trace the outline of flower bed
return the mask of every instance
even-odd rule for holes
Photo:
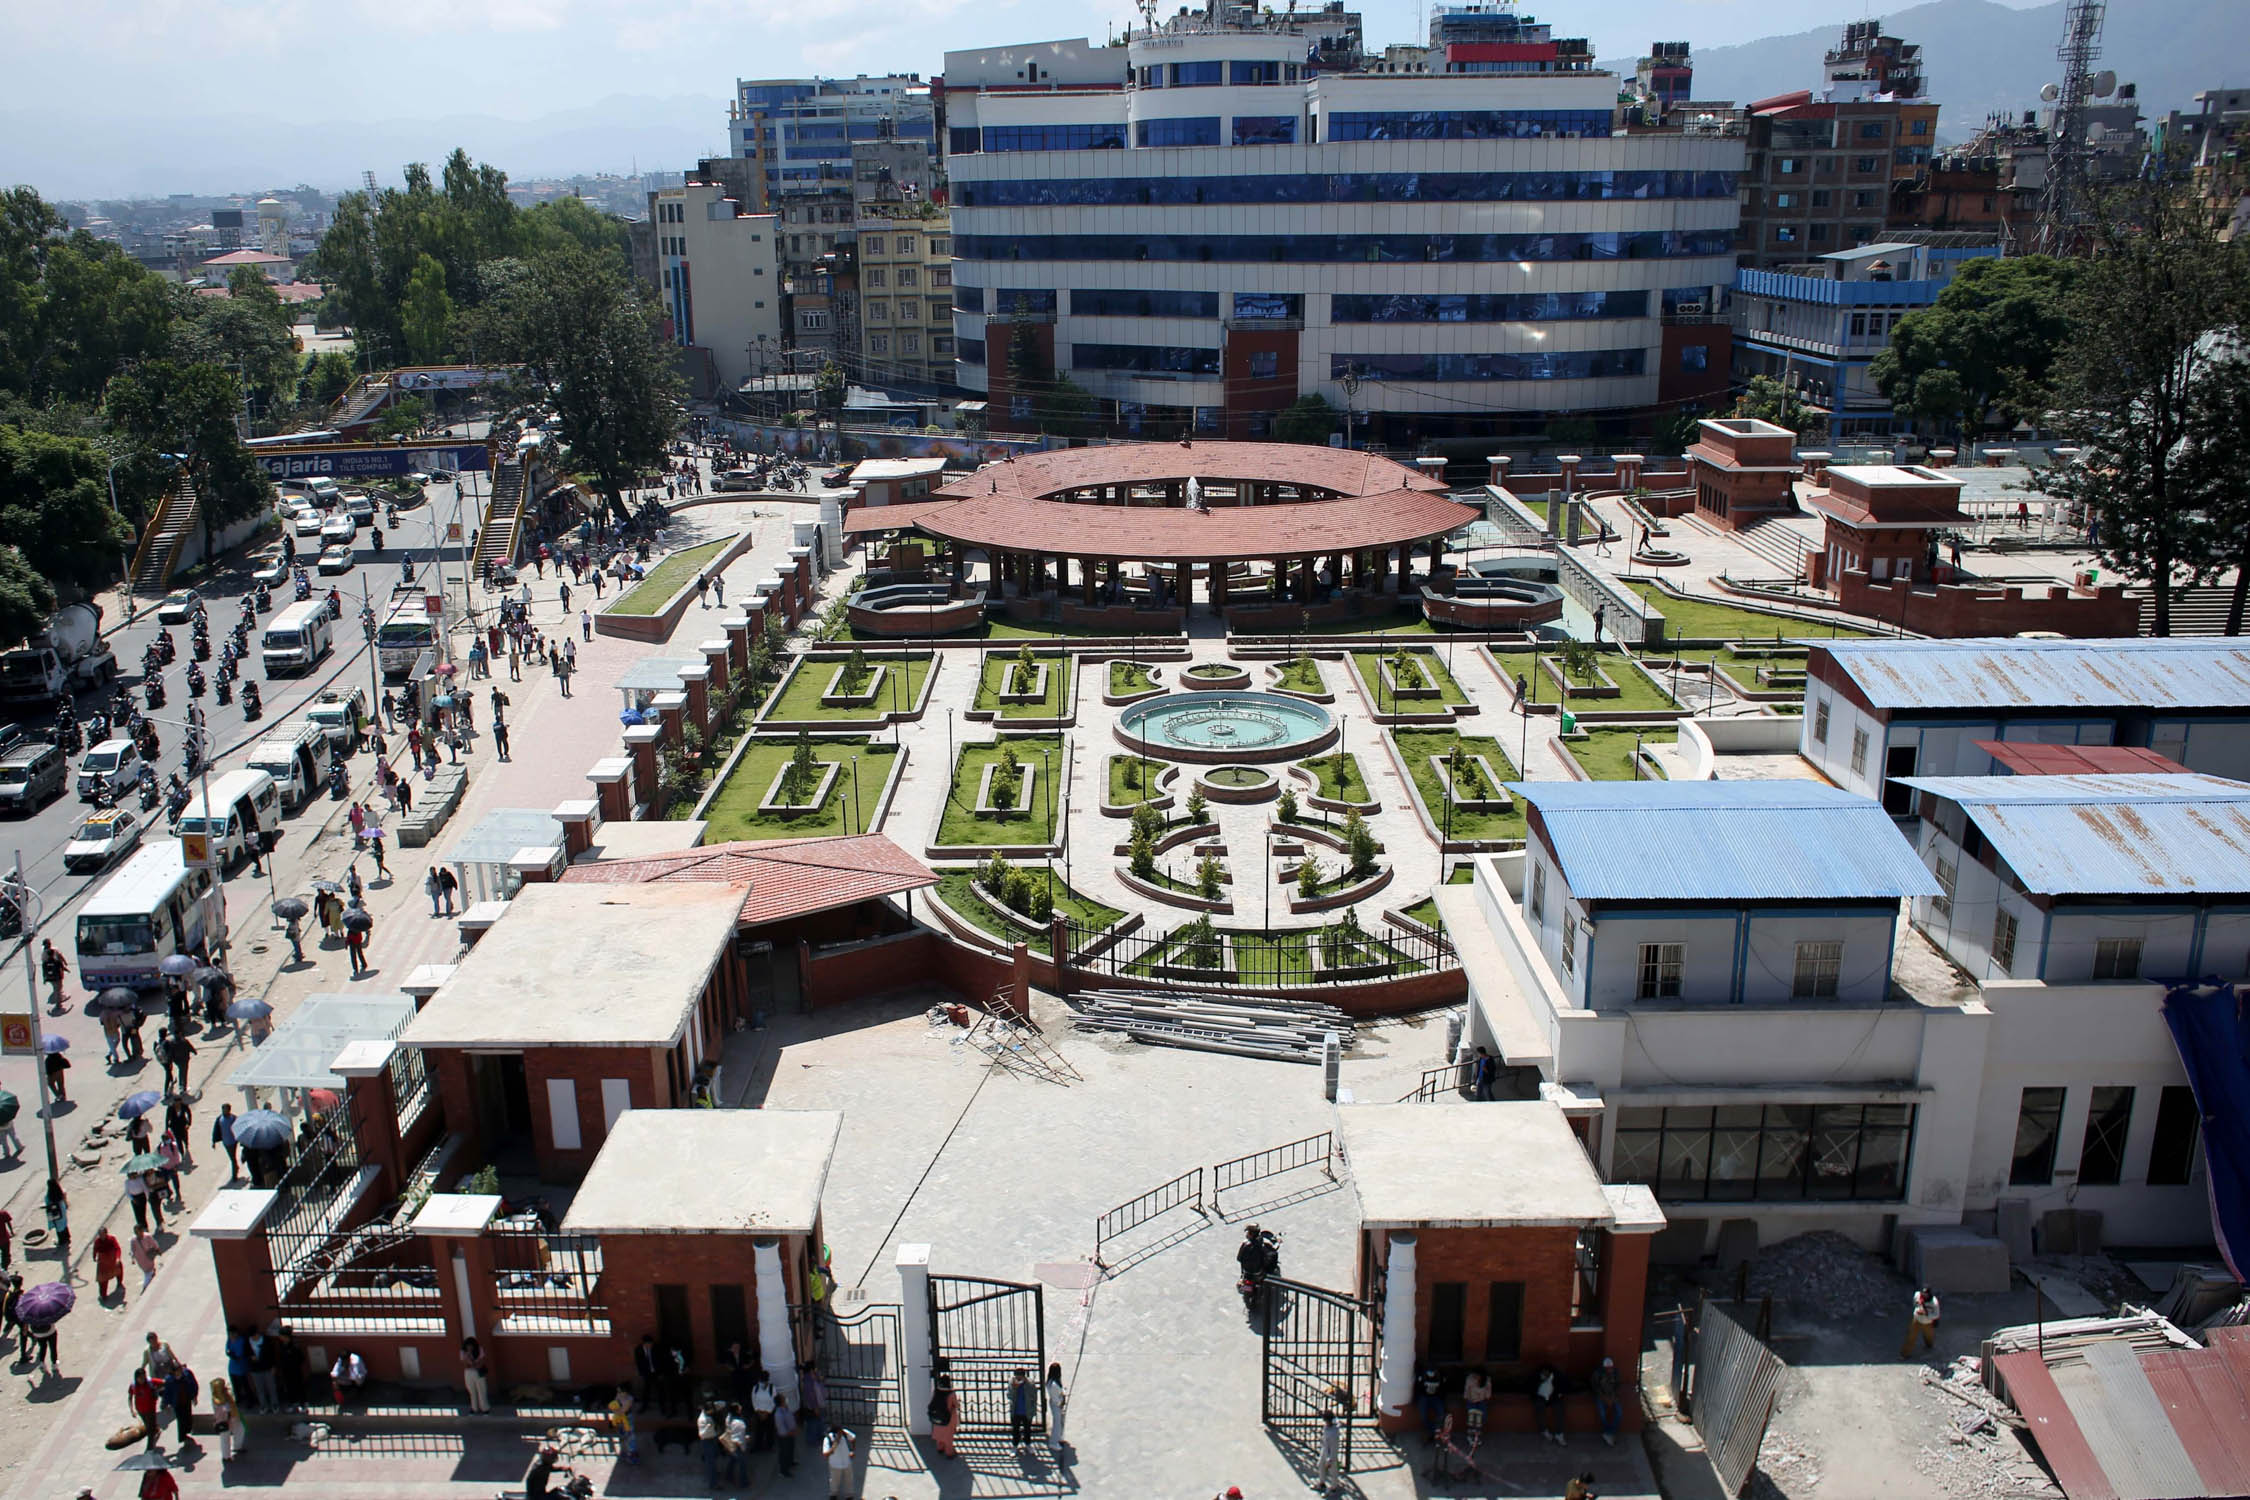
[[[821,801],[777,806],[768,799],[797,753],[797,736],[759,735],[746,738],[719,784],[708,794],[696,815],[707,821],[710,842],[781,837],[806,837],[857,832],[880,826],[899,766],[906,760],[905,752],[889,743],[871,744],[865,739],[812,738],[809,742],[817,764],[824,766]]]
[[[1513,806],[1512,798],[1500,785],[1500,781],[1487,760],[1481,755],[1467,755],[1459,767],[1449,755],[1429,757],[1432,767],[1457,811],[1484,812],[1505,812]]]
[[[871,667],[888,669],[879,680],[881,695],[850,706],[831,705],[827,700],[828,688],[837,684],[838,671],[848,669],[848,660],[831,651],[797,655],[768,698],[755,723],[760,731],[807,727],[818,733],[825,729],[880,726],[896,719],[913,720],[923,713],[939,658],[929,652],[910,654],[886,653],[865,658]]]
[[[1279,783],[1271,773],[1259,767],[1245,766],[1222,766],[1199,772],[1196,777],[1196,785],[1210,801],[1234,804],[1248,804],[1274,799],[1279,793]]]
[[[1108,758],[1107,794],[1101,809],[1105,816],[1129,817],[1134,807],[1144,802],[1162,812],[1174,805],[1174,795],[1164,788],[1176,779],[1180,768],[1133,755],[1113,755]]]
[[[1247,688],[1250,684],[1250,673],[1248,668],[1229,663],[1203,663],[1188,668],[1182,675],[1182,686],[1198,690],[1212,690],[1232,688]]]
[[[983,657],[977,691],[969,716],[977,718],[993,717],[1003,721],[1060,725],[1071,716],[1074,661],[1064,655],[1026,660],[1021,654],[992,652]]]

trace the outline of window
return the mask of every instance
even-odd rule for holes
[[[866,285],[871,289],[887,287],[886,274],[884,268],[871,268],[866,271]]]
[[[1675,998],[1681,994],[1681,983],[1684,964],[1684,943],[1640,944],[1639,951],[1637,999]]]
[[[1816,701],[1812,735],[1815,742],[1825,744],[1828,738],[1831,714],[1831,705],[1829,700],[1823,698]]]
[[[1916,137],[1928,135],[1931,121],[1925,119],[1917,119],[1912,121],[1910,133]]]
[[[1114,316],[1216,318],[1219,310],[1219,293],[1213,292],[1118,289],[1074,289],[1070,294],[1070,308],[1073,316]]]
[[[931,351],[934,356],[942,356],[951,357],[954,352],[954,341],[951,335],[933,335],[931,339]]]
[[[1281,80],[1282,64],[1277,61],[1235,61],[1230,63],[1228,76],[1230,84],[1254,86],[1278,84]]]
[[[1850,325],[1851,335],[1856,338],[1865,336],[1867,332],[1868,317],[1863,313],[1856,313],[1851,316]]]
[[[866,303],[868,321],[879,322],[888,322],[890,317],[888,300],[874,299]]]
[[[1999,977],[2007,977],[2012,973],[2018,930],[2018,921],[2014,914],[2003,907],[1996,911],[1994,930],[1991,943],[1991,959],[1999,971]]]
[[[951,241],[950,236],[932,236],[929,241],[929,253],[933,256],[949,256],[951,252]]]
[[[912,322],[919,321],[921,317],[921,302],[917,299],[907,298],[898,300],[896,305],[897,317],[900,322]]]
[[[2011,1185],[2045,1186],[2052,1183],[2057,1143],[2066,1090],[2060,1087],[2029,1087],[2022,1090],[2009,1181]]]
[[[1434,1364],[1459,1363],[1464,1357],[1464,1332],[1467,1284],[1463,1282],[1437,1282],[1432,1284],[1430,1310],[1425,1361]]]
[[[1879,141],[1886,138],[1886,124],[1880,121],[1862,122],[1859,128],[1859,139]]]
[[[1534,863],[1528,911],[1533,924],[1543,923],[1546,900],[1547,874],[1545,864]]]
[[[1265,380],[1277,378],[1278,372],[1278,351],[1251,351],[1247,361],[1247,371],[1249,378]]]
[[[912,255],[916,253],[916,236],[909,234],[902,234],[897,236],[896,251],[901,255]]]
[[[1775,242],[1783,244],[1795,244],[1798,239],[1798,230],[1792,226],[1775,226],[1774,233]]]
[[[1779,175],[1800,175],[1804,170],[1804,164],[1801,158],[1786,157],[1776,160],[1776,170]]]
[[[1297,138],[1297,118],[1290,116],[1235,116],[1232,122],[1232,141],[1235,146],[1254,146],[1276,144],[1293,144]]]
[[[919,355],[921,351],[921,334],[913,332],[901,333],[899,341],[901,353],[905,355]]]
[[[1709,364],[1709,346],[1698,344],[1682,346],[1678,351],[1678,370],[1683,373],[1698,373],[1707,371]]]
[[[1931,898],[1932,911],[1940,915],[1950,917],[1957,879],[1957,864],[1940,856],[1933,859],[1933,873],[1941,893]]]
[[[1170,87],[1217,86],[1224,82],[1224,64],[1216,61],[1178,63],[1170,65]]]
[[[1736,198],[1741,182],[1737,173],[1672,170],[1590,170],[1519,172],[1433,172],[1239,173],[1224,176],[1107,174],[1100,177],[1044,178],[1032,175],[952,184],[956,202],[965,207],[1083,206],[1164,206],[1168,205],[1441,202],[1469,203]],[[1240,139],[1255,117],[1235,117],[1236,144],[1256,144]]]
[[[2132,980],[2140,977],[2142,940],[2137,938],[2104,938],[2096,941],[2092,977],[2096,981],[2113,980]]]
[[[1903,1197],[1915,1119],[1912,1105],[1751,1105],[1619,1109],[1611,1177],[1614,1182],[1650,1184],[1662,1199],[1682,1201],[1894,1201]]]
[[[1584,292],[1417,294],[1333,294],[1330,300],[1330,323],[1467,323],[1637,318],[1649,315],[1649,297],[1646,291],[1588,291]],[[1299,307],[1293,312],[1251,313],[1243,311],[1248,294],[1236,294],[1235,317],[1301,317],[1301,298],[1293,295],[1287,299]]]
[[[1868,746],[1868,735],[1866,729],[1855,729],[1852,740],[1849,763],[1851,773],[1856,776],[1864,775]]]
[[[1881,157],[1873,156],[1862,156],[1853,158],[1853,172],[1863,174],[1877,172],[1881,170],[1883,163]]]
[[[2160,1096],[2147,1176],[2148,1185],[2181,1186],[2191,1182],[2199,1139],[2201,1111],[2189,1086],[2164,1086]]]
[[[1176,118],[1136,122],[1135,144],[1142,148],[1165,147],[1213,146],[1219,144],[1219,117],[1181,117]]]
[[[2092,1089],[2080,1160],[2079,1179],[2080,1185],[2115,1185],[2121,1180],[2123,1159],[2133,1106],[2135,1089],[2127,1086],[2098,1086]]]
[[[1832,228],[1829,224],[1816,222],[1811,225],[1809,230],[1811,241],[1826,243],[1830,238]]]
[[[1811,195],[1811,206],[1816,209],[1830,208],[1832,201],[1832,191],[1825,189],[1815,189]]]
[[[1331,380],[1355,373],[1363,379],[1437,382],[1528,381],[1641,375],[1645,365],[1645,348],[1568,352],[1459,352],[1407,354],[1379,353],[1340,353],[1331,355]]]
[[[897,269],[895,283],[898,287],[905,288],[918,287],[920,278],[918,268],[910,266],[902,266]]]
[[[1609,137],[1612,126],[1611,111],[1601,110],[1425,111],[1396,112],[1340,111],[1329,114],[1326,134],[1329,141],[1398,140],[1452,140]]]
[[[1571,1325],[1573,1329],[1597,1329],[1603,1326],[1599,1298],[1601,1271],[1601,1250],[1604,1239],[1603,1232],[1588,1228],[1580,1230],[1574,1244],[1574,1274],[1572,1282]]]
[[[1838,992],[1842,944],[1839,940],[1817,940],[1796,943],[1792,998],[1834,998]]]
[[[863,237],[863,251],[870,255],[878,255],[886,253],[886,241],[884,235],[869,235]]]
[[[930,285],[934,288],[949,288],[952,284],[952,277],[949,265],[930,268]]]
[[[869,349],[872,354],[887,355],[890,349],[890,341],[887,334],[871,334],[869,338]]]
[[[1219,373],[1220,351],[1215,348],[1084,343],[1072,345],[1072,364],[1079,369],[1105,369],[1156,375],[1215,375]]]
[[[1801,202],[1803,195],[1799,193],[1782,192],[1774,194],[1772,200],[1772,206],[1777,209],[1793,210],[1802,206]]]
[[[1856,209],[1867,209],[1876,206],[1877,194],[1871,191],[1858,191],[1853,194],[1852,206]]]
[[[1577,924],[1565,911],[1562,922],[1561,964],[1564,976],[1574,974]]]
[[[1696,257],[1731,253],[1734,232],[1725,228],[1585,232],[1461,233],[1400,232],[1363,234],[1151,232],[1032,235],[968,234],[956,236],[956,259],[1010,261],[1157,261],[1249,263],[1545,262]]]
[[[1488,1288],[1487,1330],[1483,1358],[1487,1363],[1509,1363],[1520,1359],[1525,1285],[1520,1282],[1491,1282]]]

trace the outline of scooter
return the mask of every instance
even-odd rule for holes
[[[262,705],[260,692],[256,682],[245,682],[241,691],[243,713],[246,722],[254,722],[262,716]]]
[[[371,541],[372,549],[378,556],[383,553],[386,545],[383,534],[380,530],[371,532]],[[392,524],[396,525],[394,517]]]
[[[199,699],[207,688],[207,679],[200,666],[191,663],[186,673],[186,679],[191,698]]]
[[[144,812],[150,811],[157,805],[159,798],[157,786],[153,778],[142,779],[140,786],[139,801],[140,809]]]
[[[199,662],[209,659],[212,650],[208,633],[199,630],[192,638],[192,657],[194,661]]]
[[[348,782],[343,763],[339,760],[331,764],[327,782],[329,794],[333,800],[344,800],[348,791]]]
[[[168,628],[160,631],[154,642],[154,648],[158,651],[161,664],[170,665],[176,658],[176,644]]]
[[[160,709],[165,705],[166,695],[161,676],[151,674],[146,677],[143,686],[143,694],[149,709]]]
[[[1243,1300],[1246,1312],[1255,1314],[1264,1286],[1270,1278],[1279,1274],[1280,1266],[1278,1247],[1280,1242],[1279,1237],[1270,1231],[1258,1231],[1258,1241],[1265,1249],[1265,1260],[1259,1268],[1245,1271],[1238,1281],[1238,1291]]]
[[[214,689],[216,702],[221,706],[230,705],[233,699],[232,673],[219,677]]]
[[[257,611],[263,613],[271,608],[271,595],[270,588],[262,583],[256,590],[255,601]]]

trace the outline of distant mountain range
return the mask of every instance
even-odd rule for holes
[[[1941,104],[1940,139],[1957,142],[1973,133],[1989,113],[2037,109],[2040,87],[2058,77],[2056,49],[2064,31],[2063,3],[2016,10],[1987,0],[1936,0],[1882,14],[1885,32],[1921,45],[1928,93]],[[2099,67],[2114,69],[2120,82],[2136,83],[2143,114],[2155,119],[2173,108],[2189,109],[2194,93],[2240,81],[2250,70],[2250,4],[2243,0],[2136,0],[2108,8]],[[1694,97],[1743,103],[1800,88],[1818,88],[1824,53],[1839,42],[1843,26],[1838,24],[1736,45],[1694,49]],[[1635,58],[1604,61],[1600,66],[1631,74]]]

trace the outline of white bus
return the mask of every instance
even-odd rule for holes
[[[436,629],[423,597],[418,594],[401,596],[377,631],[376,644],[382,672],[387,679],[398,680],[408,676],[424,651],[433,650],[437,645]]]
[[[173,954],[201,954],[216,926],[217,898],[213,876],[207,868],[187,865],[181,841],[168,839],[152,842],[137,852],[87,899],[77,918],[76,943],[80,981],[90,992],[117,985],[148,989],[160,986],[159,963]]]
[[[289,673],[308,672],[331,650],[333,625],[325,599],[314,598],[290,605],[272,619],[262,637],[261,654],[265,672],[269,677]]]

